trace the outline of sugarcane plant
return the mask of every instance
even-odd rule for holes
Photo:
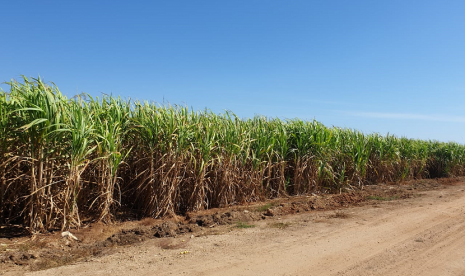
[[[260,116],[242,119],[230,111],[219,114],[206,110],[198,111],[182,106],[127,100],[107,95],[96,97],[84,94],[69,99],[52,83],[48,84],[40,78],[22,77],[21,81],[10,81],[10,91],[0,91],[0,223],[19,223],[27,227],[31,232],[75,228],[88,221],[102,221],[110,224],[123,210],[130,210],[139,217],[157,218],[217,207],[223,207],[277,197],[315,193],[341,192],[380,182],[391,182],[432,177],[465,176],[465,146],[461,144],[419,140],[391,135],[366,134],[356,130],[326,126],[319,122],[294,119],[285,120]]]

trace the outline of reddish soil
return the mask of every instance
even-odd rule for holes
[[[433,180],[418,180],[398,184],[394,183],[374,185],[334,195],[318,195],[283,198],[252,205],[208,210],[163,220],[148,219],[122,222],[111,225],[91,224],[79,230],[70,231],[79,239],[63,238],[60,232],[30,236],[19,226],[0,226],[0,275],[23,275],[30,272],[34,275],[154,275],[154,271],[159,275],[390,275],[465,275],[465,216],[465,182],[463,177]]]

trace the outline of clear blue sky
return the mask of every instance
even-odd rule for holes
[[[68,97],[83,92],[96,96],[105,93],[135,99],[186,105],[198,109],[208,108],[215,112],[231,110],[241,117],[250,117],[256,114],[282,118],[316,119],[324,124],[357,129],[367,133],[376,132],[416,138],[465,143],[465,1],[407,1],[288,0],[180,1],[3,1],[0,13],[0,82],[18,78],[21,74],[31,77],[41,76],[46,81],[53,81]]]

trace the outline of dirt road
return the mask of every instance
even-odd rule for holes
[[[217,235],[200,236],[192,238],[188,235],[175,238],[153,239],[134,246],[118,248],[118,253],[76,264],[28,274],[27,275],[210,275],[465,275],[465,183],[460,183],[438,190],[428,191],[411,199],[387,201],[373,201],[368,205],[335,211],[313,212],[254,223],[256,227],[243,229],[226,226],[217,228]]]

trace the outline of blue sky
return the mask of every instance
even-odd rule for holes
[[[231,110],[241,117],[250,117],[256,114],[282,118],[316,119],[327,125],[358,129],[366,133],[378,132],[416,138],[465,143],[465,1],[395,1],[300,0],[278,1],[273,0],[199,1],[47,1],[4,1],[0,17],[1,42],[0,47],[0,81],[8,81],[21,75],[32,77],[40,76],[46,81],[53,81],[68,97],[83,92],[96,96],[104,93],[135,99],[184,105],[199,109],[208,108],[215,112]]]

